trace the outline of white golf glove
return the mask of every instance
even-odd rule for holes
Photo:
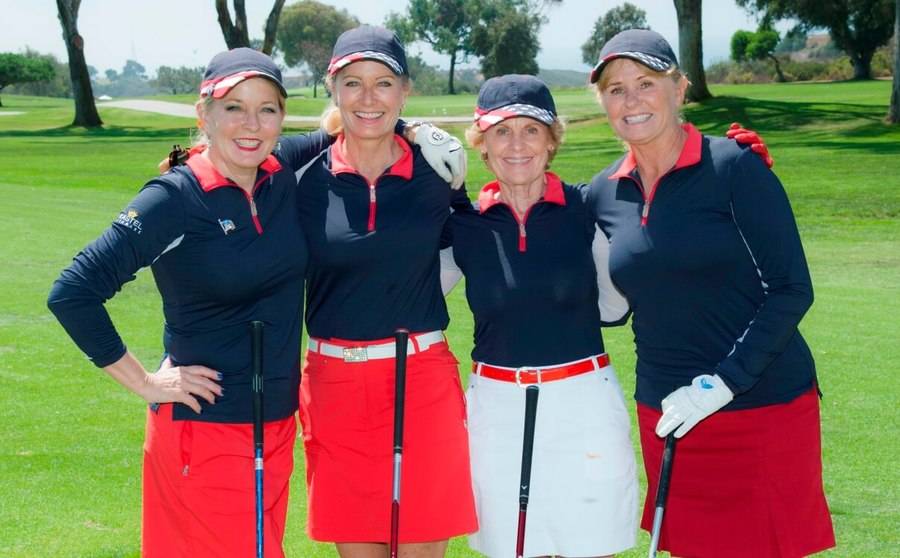
[[[467,169],[467,160],[466,153],[461,144],[457,139],[441,129],[426,123],[422,123],[417,126],[414,137],[414,143],[420,147],[423,156],[439,176],[449,183],[453,189],[459,189],[464,182]]]
[[[733,400],[734,394],[718,375],[703,374],[695,377],[690,385],[681,387],[668,395],[662,402],[662,409],[663,413],[656,426],[655,433],[663,438],[675,429],[675,438],[681,438],[697,424]]]

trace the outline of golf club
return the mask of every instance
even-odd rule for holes
[[[392,505],[391,512],[390,553],[391,558],[398,558],[399,514],[403,443],[403,431],[405,392],[407,351],[409,331],[405,329],[396,329],[395,334],[395,392],[394,415],[393,450]]]
[[[531,385],[526,388],[526,400],[524,426],[523,446],[519,492],[519,508],[516,550],[516,558],[523,558],[524,549],[526,518],[529,495],[535,426],[539,389],[537,385]]]
[[[254,449],[255,489],[256,550],[256,558],[263,558],[264,538],[263,515],[263,449],[264,445],[263,438],[263,323],[259,321],[252,321],[250,325],[251,333],[251,364],[252,376],[251,383],[253,399],[253,427]]]
[[[673,432],[666,437],[655,502],[655,509],[652,528],[650,548],[648,554],[648,558],[656,558],[657,551],[667,496],[671,477],[671,473],[675,450],[676,440]]]

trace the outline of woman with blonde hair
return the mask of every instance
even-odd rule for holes
[[[649,531],[664,437],[672,433],[678,441],[659,547],[679,556],[749,558],[763,556],[800,557],[834,547],[832,524],[823,492],[818,387],[812,355],[797,326],[812,302],[812,284],[790,204],[779,180],[757,156],[733,142],[703,135],[678,115],[688,84],[666,39],[651,30],[627,30],[608,40],[591,75],[613,131],[628,146],[628,152],[594,178],[590,190],[593,212],[610,241],[610,276],[630,302],[637,357],[636,398],[644,465],[649,483],[642,524]]]
[[[465,412],[457,365],[442,332],[450,322],[439,281],[439,246],[454,195],[468,203],[462,190],[454,193],[424,160],[418,147],[411,148],[394,131],[411,86],[404,48],[390,30],[362,25],[341,35],[335,45],[328,80],[334,106],[324,117],[323,126],[337,136],[334,144],[299,174],[298,209],[310,249],[306,320],[310,340],[301,389],[301,409],[309,495],[308,533],[314,540],[335,542],[342,558],[387,557],[390,530],[395,329],[409,330],[403,464],[399,533],[401,557],[443,557],[449,537],[475,531],[476,523],[471,487]],[[445,141],[432,133],[428,141]]]
[[[149,181],[103,235],[82,251],[54,284],[48,304],[69,334],[96,366],[104,368],[114,379],[149,402],[143,468],[142,555],[146,557],[251,555],[255,548],[249,321],[265,321],[265,529],[266,557],[281,557],[296,426],[293,416],[298,406],[299,363],[296,349],[301,329],[302,299],[300,293],[308,257],[295,207],[296,189],[293,171],[329,142],[323,133],[277,146],[283,125],[285,91],[279,70],[269,57],[250,49],[237,49],[217,54],[206,69],[197,105],[198,117],[208,142],[185,164]],[[102,305],[143,267],[150,267],[163,300],[165,365],[150,374],[122,342]],[[292,249],[284,250],[285,239],[292,239]]]

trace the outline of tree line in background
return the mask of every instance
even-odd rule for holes
[[[821,67],[799,64],[788,55],[803,48],[808,31],[826,29],[835,47],[845,54],[853,72],[836,73],[826,66],[825,73],[839,78],[872,79],[873,71],[894,73],[888,122],[898,123],[900,111],[900,48],[894,47],[893,65],[885,47],[891,37],[900,35],[900,0],[736,0],[737,4],[757,16],[760,22],[757,31],[740,30],[733,35],[731,45],[732,62],[711,66],[713,80],[740,80],[772,61],[776,80],[807,79],[806,74],[823,71]],[[437,90],[443,75],[447,78],[446,92],[457,92],[458,64],[476,56],[481,64],[474,81],[505,73],[538,73],[539,29],[547,20],[547,13],[563,0],[410,0],[405,13],[391,13],[384,23],[407,44],[421,42],[450,57],[450,71],[444,73],[413,55],[409,63],[419,89]],[[148,80],[143,66],[130,59],[121,72],[106,70],[104,81],[84,59],[84,40],[76,27],[81,0],[56,0],[68,56],[68,64],[26,49],[24,54],[0,54],[0,90],[18,82],[17,89],[35,90],[41,87],[74,97],[76,110],[73,126],[102,126],[94,101],[95,90],[133,95],[134,88],[153,87],[172,93],[195,91],[202,69],[160,67],[154,80]],[[333,43],[340,33],[359,24],[359,20],[347,12],[313,0],[303,0],[285,7],[285,0],[275,0],[265,23],[262,40],[250,38],[244,0],[216,0],[217,19],[228,48],[249,46],[271,54],[277,48],[289,66],[303,65],[310,71],[314,94],[325,75]],[[692,81],[687,99],[698,102],[711,97],[702,63],[702,0],[673,0],[678,21],[680,64]],[[627,2],[599,17],[582,49],[582,60],[591,65],[605,42],[621,29],[646,26],[646,13]],[[792,20],[798,25],[782,38],[774,29],[775,21]]]
[[[454,79],[457,61],[467,62],[473,56],[479,58],[483,79],[509,73],[537,74],[538,70],[536,57],[540,47],[538,36],[540,28],[547,20],[545,9],[561,4],[561,0],[410,0],[405,14],[392,13],[386,18],[385,25],[396,32],[401,41],[408,44],[418,41],[426,43],[436,52],[451,56],[447,92],[455,94]]]
[[[121,70],[107,69],[101,74],[94,66],[86,65],[93,94],[98,97],[144,96],[161,93],[174,94],[194,93],[198,90],[204,71],[203,67],[180,67],[160,66],[155,77],[148,76],[145,67],[137,61],[128,59]],[[23,53],[0,53],[0,92],[8,85],[10,93],[39,96],[62,97],[72,97],[72,92],[68,66],[51,54],[44,55],[27,47]],[[41,69],[36,73],[35,68]]]
[[[0,53],[0,93],[8,85],[20,83],[47,82],[55,78],[55,67],[51,62],[44,58],[12,53]],[[0,100],[0,107],[2,107],[2,100]]]

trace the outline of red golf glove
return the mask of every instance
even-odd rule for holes
[[[737,123],[732,123],[730,127],[726,132],[726,136],[742,144],[749,144],[752,151],[759,155],[768,168],[772,168],[775,162],[770,155],[767,147],[764,141],[757,132],[743,128],[741,124]]]

